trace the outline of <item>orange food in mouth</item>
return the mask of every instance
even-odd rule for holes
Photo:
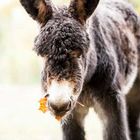
[[[59,121],[61,121],[62,117],[60,116],[55,116],[55,119]]]
[[[39,102],[40,103],[39,110],[43,112],[44,113],[46,113],[48,111],[48,107],[46,106],[47,102],[47,98],[45,97],[43,98],[41,98]],[[55,119],[59,121],[61,121],[62,117],[63,116],[55,116]]]
[[[43,113],[47,112],[48,109],[46,105],[47,103],[47,98],[45,97],[41,99],[40,99],[39,103],[40,103],[39,111],[40,109]]]

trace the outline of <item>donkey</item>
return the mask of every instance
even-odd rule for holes
[[[138,65],[138,58],[139,60],[138,52],[140,48],[140,20],[138,15],[127,1],[123,0],[97,0],[71,0],[70,5],[69,6],[57,7],[49,0],[19,0],[30,16],[40,24],[40,32],[35,41],[35,45],[34,49],[38,55],[44,58],[45,65],[42,74],[42,87],[45,94],[48,98],[48,106],[53,115],[63,117],[62,122],[63,140],[85,140],[84,119],[87,114],[90,107],[93,107],[102,121],[104,128],[104,140],[130,140],[131,134],[130,136],[129,127],[134,126],[131,130],[133,132],[132,139],[136,139],[135,129],[137,124],[138,116],[136,119],[135,116],[135,110],[139,111],[136,114],[139,115],[140,110],[138,103],[140,103],[140,95],[139,90],[140,82],[136,82],[136,86],[134,86],[135,92],[130,91],[136,78],[140,71]],[[126,99],[126,94],[130,92],[130,96],[128,96],[128,107],[131,108],[129,112],[134,112],[130,116],[129,122],[132,124],[128,126]],[[132,94],[138,96],[133,98]],[[133,110],[133,105],[137,107]],[[81,103],[84,107],[80,105]]]

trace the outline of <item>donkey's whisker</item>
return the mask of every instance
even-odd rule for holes
[[[76,102],[76,103],[83,107],[85,107],[85,105],[77,101]]]

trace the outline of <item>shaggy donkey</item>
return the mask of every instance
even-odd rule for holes
[[[39,35],[35,38],[35,50],[37,54],[43,57],[45,61],[45,65],[42,74],[42,85],[46,96],[48,96],[48,105],[51,112],[56,116],[63,116],[62,127],[64,140],[84,140],[85,135],[84,128],[84,119],[90,107],[94,107],[95,110],[104,124],[104,140],[130,140],[129,128],[127,120],[127,116],[125,94],[128,93],[134,82],[137,76],[138,70],[138,47],[140,44],[140,22],[138,16],[130,5],[124,0],[101,0],[99,4],[99,0],[72,0],[69,7],[56,7],[48,0],[20,0],[21,3],[34,20],[38,21],[41,26]],[[131,108],[129,113],[136,111],[132,111],[133,105],[137,106],[137,111],[139,111],[138,102],[140,102],[140,89],[138,88],[135,93],[137,100],[131,102],[133,91],[128,98],[128,106]],[[136,128],[136,124],[137,120],[134,119],[135,114],[130,117],[131,126],[133,126],[132,131]],[[133,139],[136,139],[136,134],[133,134]],[[82,107],[79,102],[86,106]],[[139,86],[137,79],[136,84]]]

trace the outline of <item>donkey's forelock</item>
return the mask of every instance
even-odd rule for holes
[[[35,41],[35,45],[34,49],[37,53],[39,55],[44,56],[42,57],[46,56],[50,58],[53,56],[59,56],[63,54],[65,54],[65,57],[70,57],[67,55],[75,55],[76,57],[76,53],[80,55],[81,54],[85,54],[83,53],[87,52],[89,45],[89,41],[88,36],[84,27],[83,27],[76,21],[68,17],[61,17],[57,16],[51,20],[44,26],[39,34],[36,38]],[[63,56],[64,58],[64,55]]]

